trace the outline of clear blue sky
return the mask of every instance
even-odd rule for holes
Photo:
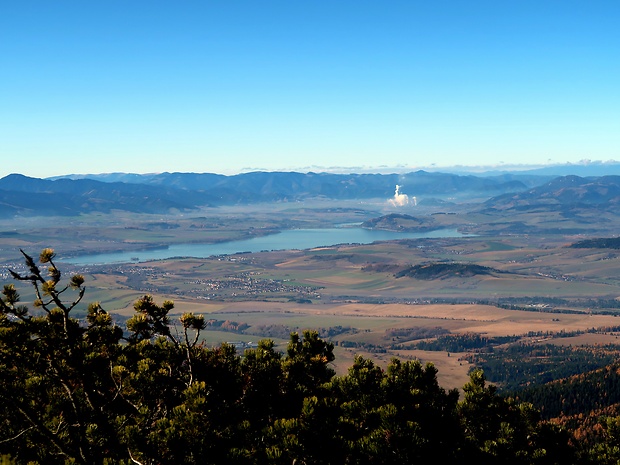
[[[5,1],[0,7],[0,176],[16,172],[38,177],[74,173],[187,171],[229,173],[250,169],[318,170],[331,167],[366,168],[514,164],[538,164],[620,159],[620,1],[525,1],[338,1],[334,0],[282,1],[51,1]]]

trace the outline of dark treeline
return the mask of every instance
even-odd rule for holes
[[[455,305],[464,304],[472,304],[487,305],[509,310],[525,311],[539,313],[566,314],[582,314],[588,312],[605,315],[620,316],[620,300],[612,298],[594,298],[572,299],[533,296],[529,297],[504,297],[491,299],[487,298],[449,298],[427,297],[406,298],[385,296],[379,297],[369,297],[363,297],[363,302],[376,304],[393,303],[424,304],[424,305],[439,304]],[[335,296],[335,300],[350,301],[358,301],[360,296],[350,295]]]
[[[606,346],[584,347],[561,346],[550,344],[538,344],[518,343],[502,349],[490,352],[471,354],[466,357],[469,361],[482,369],[489,380],[498,384],[502,391],[507,392],[519,390],[526,387],[545,385],[550,382],[599,369],[617,361],[620,355],[620,346]],[[528,397],[535,405],[547,409],[549,404]]]
[[[620,238],[602,238],[590,239],[579,241],[570,245],[569,247],[574,248],[599,248],[620,249]]]
[[[421,327],[391,328],[387,329],[385,332],[385,339],[397,340],[401,342],[420,339],[432,338],[449,333],[447,329],[438,326],[433,328]]]
[[[300,328],[279,324],[271,324],[267,325],[257,325],[251,327],[243,332],[246,334],[254,335],[265,338],[271,338],[288,339],[291,333],[300,331]],[[323,327],[315,329],[320,338],[330,338],[342,334],[349,333],[354,334],[358,332],[358,329],[348,326],[335,325],[331,327]]]
[[[505,336],[489,337],[476,333],[466,333],[462,334],[448,334],[439,336],[435,339],[426,341],[422,341],[415,343],[412,347],[423,350],[436,351],[463,352],[476,349],[491,348],[496,345],[514,341],[519,339],[519,336]]]
[[[562,416],[572,416],[606,408],[620,403],[620,364],[616,363],[595,370],[561,379],[541,385],[537,385],[516,391],[514,395],[523,400],[540,406],[540,410],[545,418],[556,418]]]
[[[550,423],[539,421],[539,414],[531,405],[498,395],[494,386],[487,384],[482,370],[473,372],[460,400],[458,390],[446,391],[438,385],[436,369],[431,365],[393,360],[385,370],[358,356],[346,376],[335,376],[329,364],[334,360],[333,345],[310,331],[292,334],[285,354],[278,352],[268,339],[241,356],[228,344],[212,350],[198,343],[207,323],[201,315],[183,314],[175,327],[170,315],[174,305],[168,301],[159,305],[148,295],[135,302],[135,313],[122,330],[96,302],[89,306],[85,325],[70,315],[84,296],[84,277],[74,274],[64,286],[51,249],[45,249],[40,256],[41,268],[25,253],[28,274],[12,276],[35,286],[35,311],[20,304],[15,286],[5,284],[0,305],[0,419],[0,457],[6,463],[75,464],[357,464],[461,463],[518,464],[617,463],[620,453],[614,445],[613,423],[601,436],[601,441],[586,449],[569,440],[569,433]]]

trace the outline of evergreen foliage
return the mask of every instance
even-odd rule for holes
[[[418,342],[412,346],[420,350],[438,351],[462,352],[474,349],[490,348],[496,345],[514,341],[519,338],[516,336],[505,336],[489,337],[476,333],[465,333],[463,334],[447,334],[438,336],[436,339],[432,340]]]
[[[12,276],[33,285],[36,294],[35,309],[21,305],[15,285],[5,285],[0,306],[0,400],[5,407],[0,412],[0,458],[6,463],[73,464],[399,464],[417,463],[554,464],[577,463],[577,451],[561,428],[539,422],[538,413],[531,405],[500,396],[480,371],[473,371],[460,402],[457,390],[446,391],[438,385],[435,366],[393,359],[386,371],[359,355],[346,376],[336,376],[329,364],[334,360],[333,345],[321,339],[316,331],[293,332],[285,355],[276,350],[272,341],[264,340],[241,356],[228,344],[211,350],[200,344],[200,333],[207,327],[203,316],[186,313],[176,322],[172,319],[173,302],[156,303],[150,295],[137,300],[125,333],[98,303],[89,304],[86,322],[70,316],[85,294],[84,277],[75,274],[64,286],[51,249],[45,249],[39,257],[40,265],[24,252],[29,274]],[[617,423],[609,422],[610,446],[597,445],[604,457],[618,457],[615,442],[620,435]],[[580,455],[584,461],[596,455],[594,447]]]
[[[603,238],[589,239],[576,242],[570,245],[569,247],[574,248],[599,248],[620,249],[620,238],[614,237],[616,238]]]
[[[516,392],[518,397],[541,406],[542,413],[545,418],[554,418],[564,415],[576,415],[586,413],[590,411],[603,409],[609,406],[620,404],[620,363],[614,363],[604,367],[544,384],[528,387]]]
[[[395,278],[408,277],[425,280],[444,279],[456,277],[470,277],[478,275],[491,275],[495,273],[502,273],[501,271],[481,265],[458,263],[430,263],[411,266],[394,274]]]
[[[550,344],[517,343],[505,348],[489,352],[471,354],[466,357],[470,362],[483,369],[488,379],[501,387],[502,392],[512,392],[528,393],[526,399],[548,412],[551,417],[559,416],[562,409],[558,404],[563,402],[575,393],[570,391],[574,388],[566,388],[551,400],[551,392],[558,390],[551,382],[558,381],[558,385],[575,385],[566,381],[560,382],[562,379],[589,373],[588,378],[598,378],[596,371],[612,364],[617,361],[620,355],[620,347],[616,345],[598,346],[565,346]],[[564,414],[572,414],[578,409],[601,407],[592,405],[596,397],[589,400],[585,398]],[[598,381],[589,384],[599,384]]]

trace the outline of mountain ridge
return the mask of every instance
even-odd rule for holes
[[[0,214],[6,215],[33,214],[44,214],[51,201],[67,215],[94,211],[107,212],[118,210],[133,212],[160,213],[172,210],[187,211],[206,206],[263,202],[295,201],[316,198],[351,200],[352,199],[391,198],[397,185],[406,186],[410,195],[453,195],[461,193],[471,193],[487,196],[491,193],[502,193],[528,189],[527,185],[517,180],[502,178],[490,178],[418,171],[405,174],[347,174],[280,172],[255,172],[229,176],[207,173],[165,173],[145,175],[122,174],[104,175],[99,179],[84,176],[74,180],[70,176],[46,179],[34,178],[18,174],[11,174],[0,179]],[[40,205],[32,199],[32,195],[45,196]]]
[[[30,177],[20,174],[11,174],[0,179],[0,216],[7,217],[18,215],[77,215],[94,211],[106,213],[116,210],[139,213],[159,213],[196,210],[202,207],[267,202],[303,201],[309,199],[353,200],[358,199],[394,199],[398,196],[452,197],[460,194],[489,199],[480,204],[479,210],[487,214],[506,213],[513,211],[551,211],[559,208],[573,210],[598,208],[602,211],[620,206],[620,176],[582,177],[571,175],[551,179],[539,178],[540,184],[531,185],[509,176],[488,177],[419,171],[403,174],[351,174],[276,172],[255,172],[229,176],[210,173],[166,173],[143,175],[124,174],[104,175],[102,179],[64,177],[44,179]]]

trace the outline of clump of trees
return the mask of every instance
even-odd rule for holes
[[[435,366],[394,359],[386,370],[359,356],[346,376],[336,376],[329,364],[334,360],[333,345],[311,331],[292,334],[285,354],[276,350],[273,341],[264,340],[241,356],[228,344],[212,350],[200,344],[200,335],[207,325],[202,316],[186,312],[175,322],[172,317],[173,302],[157,303],[148,295],[134,303],[135,313],[121,329],[98,303],[89,304],[85,322],[72,317],[72,312],[81,302],[85,292],[83,276],[73,275],[64,285],[52,249],[43,250],[38,263],[24,252],[28,272],[12,276],[33,286],[36,296],[33,308],[22,305],[14,284],[4,285],[0,307],[0,452],[6,463],[85,464],[387,464],[426,463],[545,464],[576,463],[579,458],[566,433],[552,424],[539,422],[538,413],[530,405],[499,396],[480,371],[473,372],[460,401],[457,390],[446,391],[438,385]],[[596,454],[608,456],[611,464],[620,454],[610,447]],[[618,437],[615,424],[611,424],[613,438]]]
[[[461,352],[470,350],[485,349],[492,349],[494,346],[517,340],[520,336],[504,336],[490,337],[475,333],[466,333],[462,334],[446,334],[440,335],[433,340],[421,341],[412,346],[420,350],[438,351]]]
[[[433,328],[421,327],[395,328],[390,328],[385,331],[385,339],[397,339],[401,342],[412,340],[420,339],[433,338],[450,333],[450,331],[444,328],[438,326]]]

